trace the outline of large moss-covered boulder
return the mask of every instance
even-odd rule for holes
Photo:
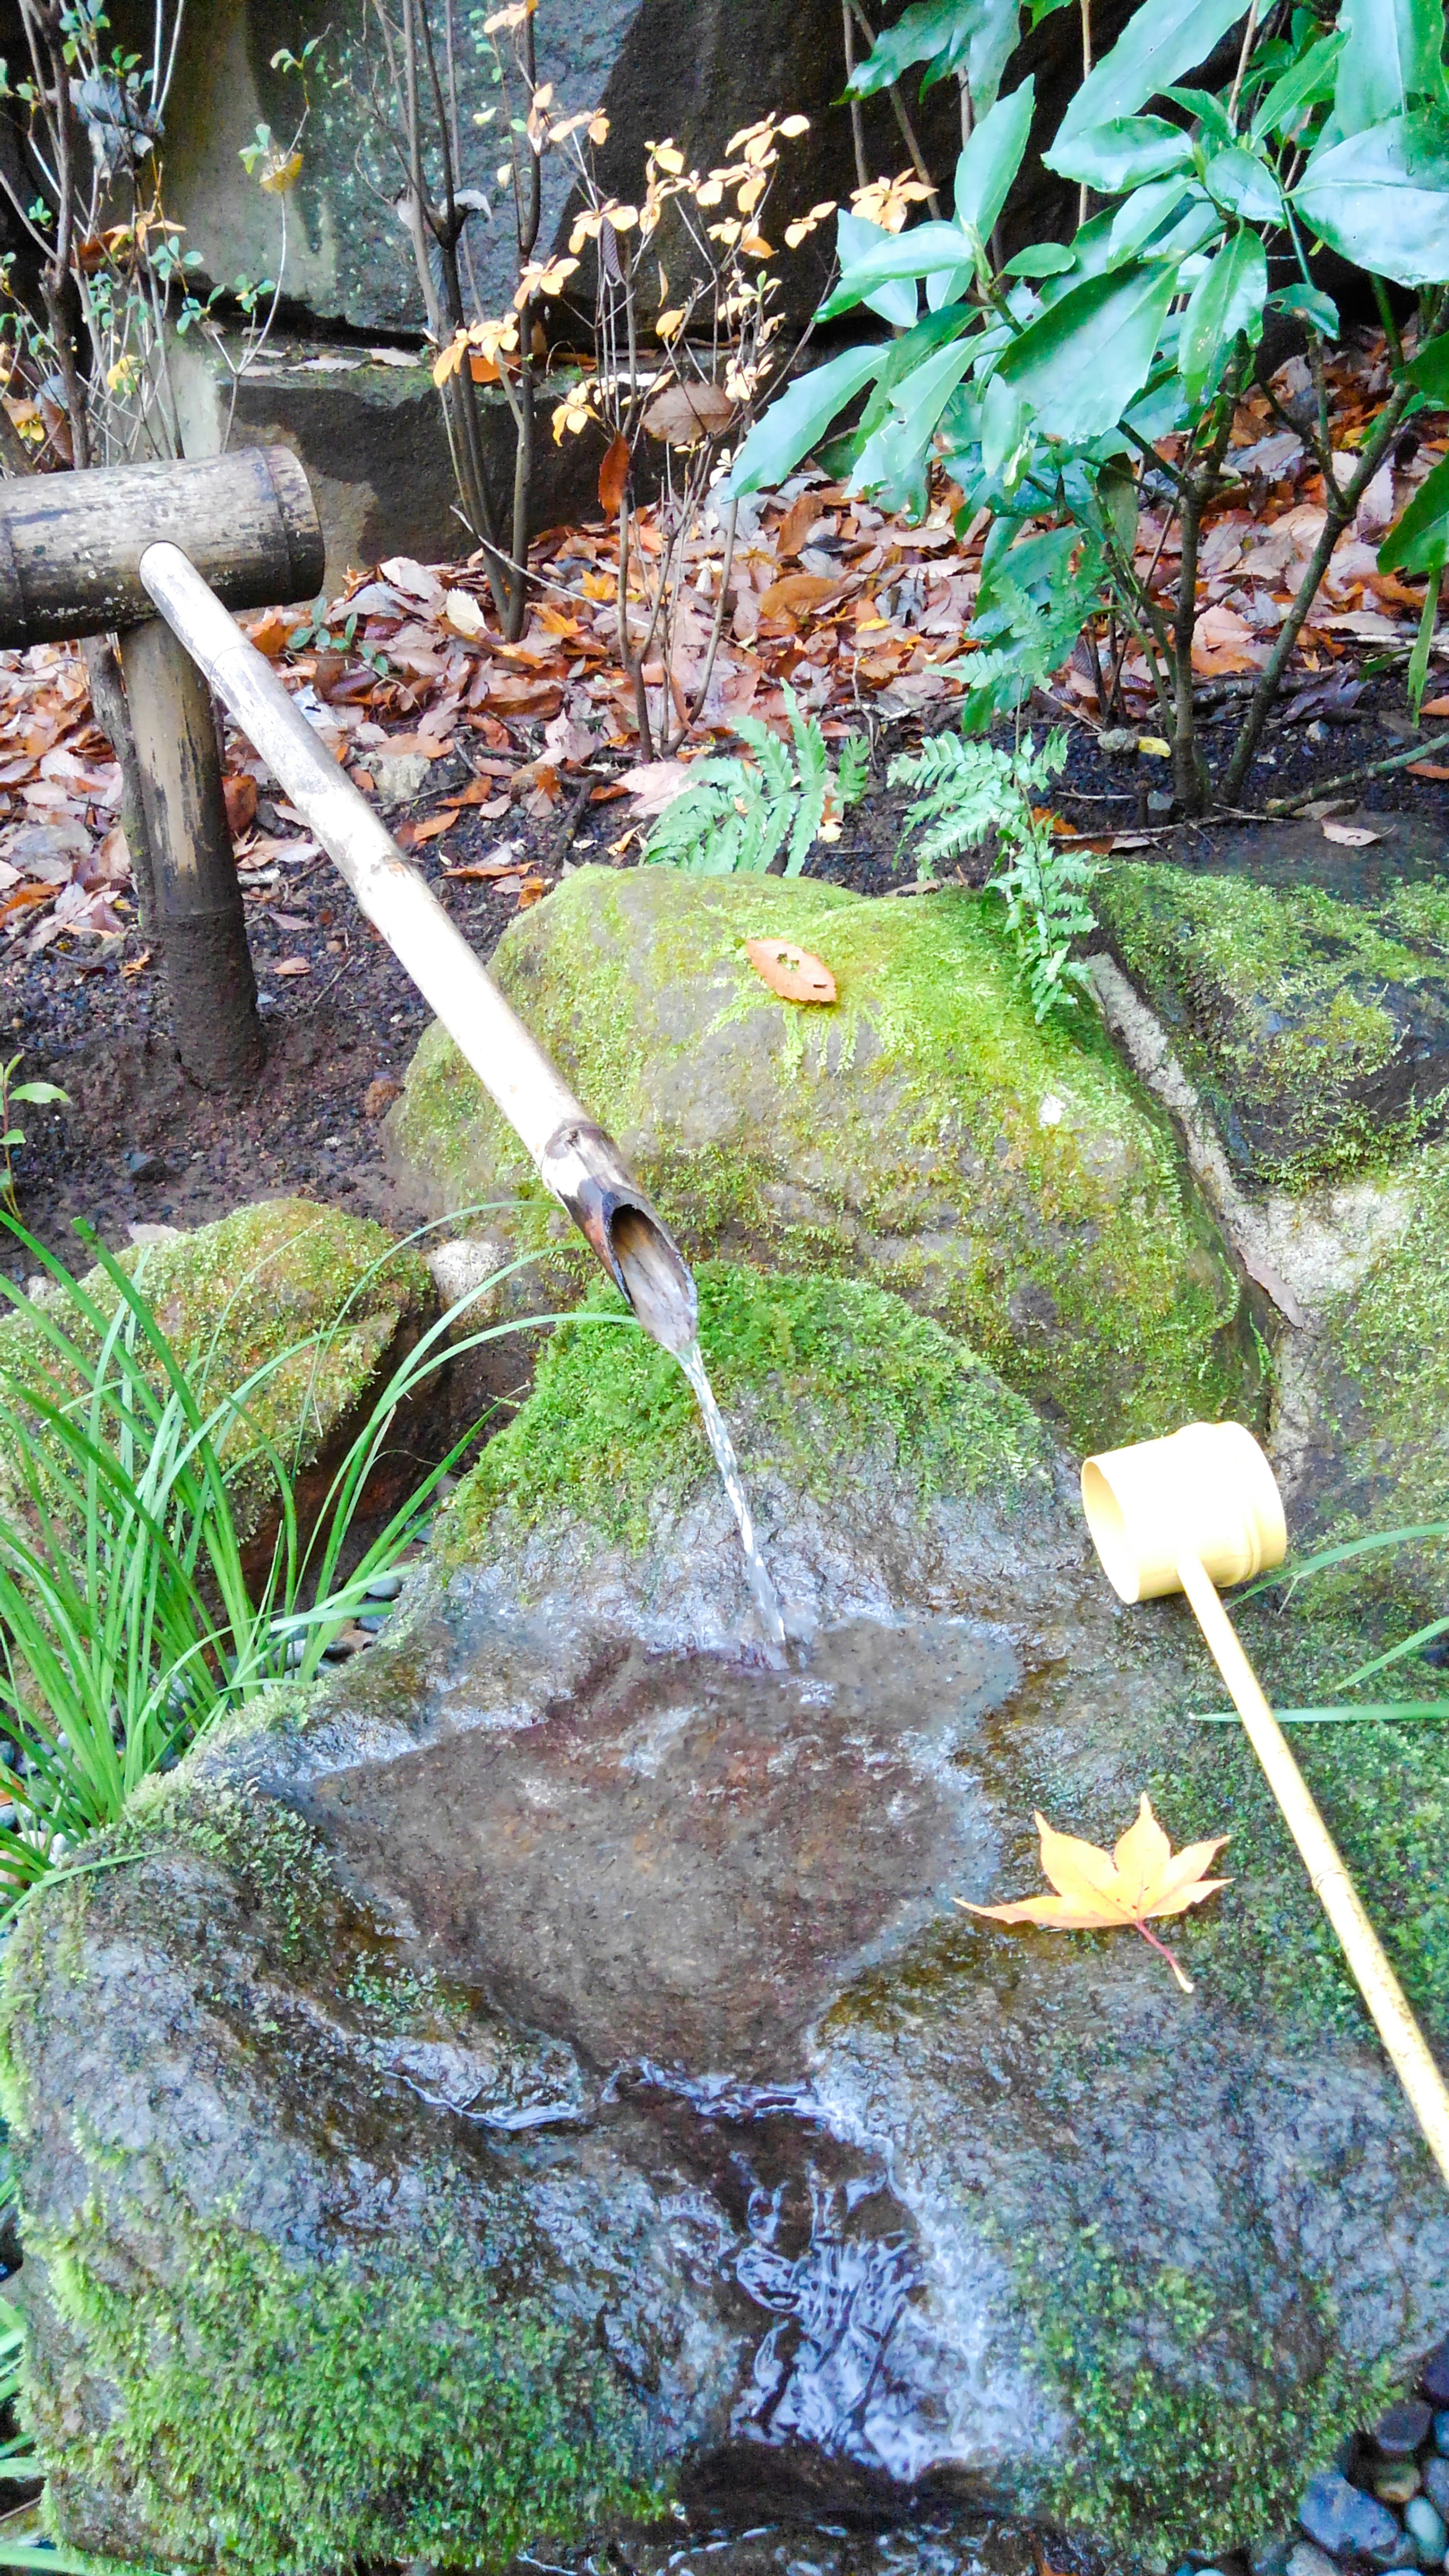
[[[971,1350],[868,1284],[710,1266],[701,1275],[703,1337],[797,1645],[786,1672],[762,1662],[733,1524],[680,1375],[604,1297],[551,1339],[530,1401],[460,1490],[396,1636],[304,1698],[279,1693],[146,1792],[102,1853],[125,1864],[51,1884],[8,1944],[3,2001],[4,2105],[17,2137],[31,2323],[29,2404],[63,2541],[153,2565],[278,2575],[408,2559],[496,2568],[530,2535],[567,2545],[664,2505],[714,2526],[927,2511],[931,2565],[950,2565],[952,2505],[1036,2511],[1157,2568],[1251,2544],[1286,2525],[1305,2479],[1446,2323],[1449,2231],[1444,2199],[1239,1739],[1184,1724],[1213,1688],[1180,1603],[1124,1611],[1089,1558],[1067,1465],[1028,1407]],[[1038,1886],[1033,1807],[1102,1843],[1129,1823],[1146,1786],[1174,1837],[1229,1831],[1231,1888],[1170,1932],[1195,1992],[1137,1937],[1006,1928],[957,1911]],[[1395,1961],[1442,2039],[1444,1925],[1409,1906],[1380,1915]],[[1405,1817],[1338,1798],[1323,1763],[1314,1779],[1376,1906],[1380,1861]]]
[[[593,1116],[612,1132],[691,1258],[737,1254],[791,1268],[874,1278],[968,1338],[1012,1384],[1052,1406],[1082,1446],[1133,1436],[1186,1417],[1258,1412],[1259,1365],[1237,1278],[1187,1175],[1168,1121],[1122,1066],[1088,1007],[1058,1025],[1035,1024],[990,907],[970,892],[915,902],[871,901],[819,883],[688,879],[660,867],[621,872],[587,868],[517,922],[498,946],[495,974]],[[439,1211],[517,1195],[522,1208],[487,1219],[506,1243],[559,1251],[544,1280],[525,1273],[515,1292],[531,1304],[578,1295],[589,1261],[452,1041],[437,1025],[425,1035],[389,1123],[390,1144],[414,1191]],[[745,940],[780,935],[826,957],[840,996],[828,1009],[783,1002],[749,966]]]
[[[238,1534],[245,1540],[259,1528],[275,1499],[274,1450],[294,1477],[305,1477],[353,1434],[384,1371],[399,1362],[438,1303],[432,1276],[413,1246],[396,1243],[382,1226],[302,1199],[261,1200],[212,1224],[123,1252],[119,1266],[134,1281],[169,1343],[204,1414],[234,1396],[240,1409],[214,1430],[218,1452],[229,1472]],[[0,1381],[23,1408],[25,1388],[73,1390],[80,1378],[38,1322],[20,1312],[0,1321]],[[52,1284],[41,1289],[38,1300],[80,1353],[99,1352],[102,1333],[121,1308],[122,1293],[105,1270],[96,1266],[79,1282],[96,1322]],[[163,1368],[138,1324],[130,1338],[156,1387],[164,1387]],[[12,1499],[23,1484],[22,1462],[0,1450],[0,1480]]]
[[[1167,1027],[1241,1175],[1293,1190],[1384,1161],[1442,1123],[1449,1097],[1449,880],[1401,881],[1392,872],[1356,901],[1319,882],[1282,882],[1281,852],[1274,881],[1173,865],[1120,865],[1105,875],[1094,899],[1119,960]],[[1322,877],[1322,852],[1343,861],[1343,853],[1308,825]]]

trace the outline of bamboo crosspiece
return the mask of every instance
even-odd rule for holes
[[[1082,1495],[1088,1526],[1107,1575],[1123,1601],[1136,1602],[1181,1590],[1186,1595],[1371,2016],[1441,2172],[1449,2182],[1449,2091],[1352,1880],[1218,1595],[1218,1584],[1236,1584],[1284,1561],[1287,1532],[1278,1490],[1265,1454],[1244,1426],[1229,1424],[1190,1424],[1171,1437],[1087,1459],[1082,1470]]]

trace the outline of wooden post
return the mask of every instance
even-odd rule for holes
[[[207,682],[166,622],[154,618],[121,633],[119,650],[142,777],[142,791],[153,866],[151,930],[162,950],[174,1038],[185,1071],[206,1090],[235,1091],[249,1087],[263,1060],[263,1041],[241,895],[225,806],[213,703]]]

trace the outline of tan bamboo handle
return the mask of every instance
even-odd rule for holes
[[[1449,2183],[1449,2090],[1365,1910],[1363,1903],[1262,1691],[1215,1588],[1201,1562],[1188,1554],[1178,1561],[1179,1578],[1324,1909],[1441,2173]]]

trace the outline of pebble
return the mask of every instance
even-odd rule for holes
[[[1428,2499],[1438,2511],[1449,2517],[1449,2459],[1431,2456],[1423,2468],[1423,2486]]]
[[[127,1149],[122,1158],[123,1167],[130,1178],[137,1182],[157,1181],[166,1177],[166,1167],[162,1157],[152,1152],[138,1148]]]
[[[1415,2455],[1429,2435],[1432,2421],[1432,2409],[1421,2400],[1413,2399],[1389,2406],[1372,2427],[1371,2439],[1385,2459],[1404,2460]]]
[[[1430,2353],[1420,2375],[1420,2384],[1425,2394],[1437,2408],[1449,2408],[1449,2337],[1445,2337]]]
[[[401,1593],[403,1579],[400,1573],[392,1571],[375,1575],[365,1587],[365,1598],[381,1601],[392,1601]]]
[[[1382,2503],[1403,2506],[1418,2493],[1421,2481],[1418,2466],[1415,2460],[1409,2457],[1375,2469],[1372,2476],[1373,2491]]]
[[[1299,2522],[1307,2537],[1333,2556],[1357,2550],[1383,2563],[1403,2538],[1398,2521],[1385,2505],[1359,2490],[1337,2471],[1325,2470],[1311,2480],[1299,2506]]]
[[[1407,2506],[1404,2517],[1406,2530],[1414,2542],[1419,2564],[1427,2568],[1441,2563],[1449,2546],[1449,2525],[1426,2495],[1415,2496]]]
[[[1440,2455],[1449,2456],[1449,2410],[1444,2410],[1435,2415],[1433,2426],[1433,2436],[1436,2450]]]
[[[1298,2541],[1287,2555],[1285,2576],[1338,2576],[1337,2562],[1310,2541]]]
[[[388,1613],[385,1609],[376,1612],[359,1614],[354,1621],[354,1626],[370,1635],[376,1635],[387,1625]]]

